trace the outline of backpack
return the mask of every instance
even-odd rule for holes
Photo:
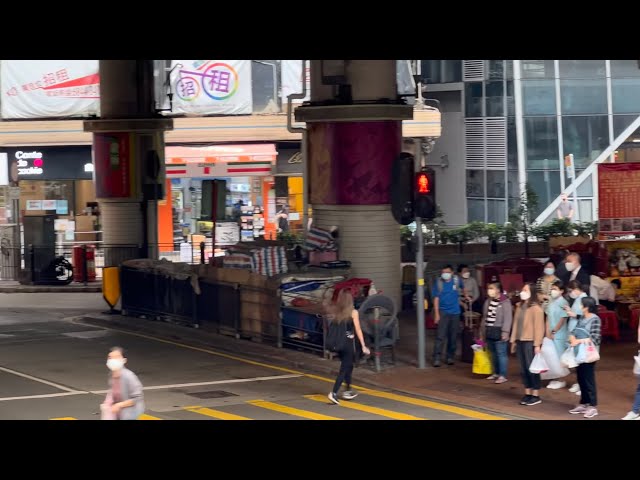
[[[349,322],[344,321],[340,322],[329,321],[325,341],[325,349],[331,352],[339,353],[345,350],[348,344],[349,338]]]
[[[437,285],[438,294],[439,296],[442,292],[443,288],[443,282],[442,278],[438,278],[437,281]],[[456,274],[456,276],[453,276],[454,285],[454,289],[456,292],[459,288],[459,278]]]

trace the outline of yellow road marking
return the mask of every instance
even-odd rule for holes
[[[431,401],[396,394],[389,392],[385,392],[368,389],[362,392],[368,395],[414,405],[447,412],[476,419],[487,420],[506,420],[505,418],[497,416],[474,411],[464,408],[453,406]]]
[[[185,410],[195,413],[203,415],[222,420],[251,420],[249,418],[225,412],[208,408],[202,407],[186,407]]]
[[[162,420],[162,419],[157,417],[145,414],[143,414],[137,419],[142,420]]]
[[[340,406],[347,408],[390,418],[396,420],[426,420],[426,419],[417,417],[410,415],[392,411],[363,404],[350,401],[341,401]],[[320,395],[307,395],[305,398],[323,403],[328,403],[326,396]]]
[[[286,414],[314,420],[342,420],[339,418],[333,417],[304,410],[286,406],[266,401],[258,400],[246,402],[252,405]]]
[[[73,417],[60,417],[56,418],[52,418],[49,420],[77,420],[77,418]]]
[[[152,336],[109,327],[102,326],[104,329],[159,342],[232,360],[247,364],[303,376],[309,378],[333,384],[336,380],[317,375],[247,359],[233,355],[193,346]],[[506,420],[506,418],[482,413],[466,408],[453,406],[437,402],[424,400],[363,387],[352,385],[352,387],[365,394],[393,400],[415,405],[448,412],[471,418],[487,420]],[[74,323],[84,324],[79,321]]]

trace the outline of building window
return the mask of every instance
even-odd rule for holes
[[[518,169],[517,146],[517,140],[515,120],[513,117],[507,118],[507,157],[508,167],[511,169]]]
[[[559,60],[559,77],[562,79],[583,79],[604,78],[606,73],[605,60]]]
[[[484,184],[485,186],[484,174],[485,174],[484,170],[466,170],[466,185],[467,197],[480,197],[484,198],[485,192]]]
[[[561,105],[563,114],[607,114],[607,107],[606,79],[573,80],[561,80]]]
[[[508,197],[513,198],[519,198],[520,196],[519,179],[518,170],[508,170],[507,175],[507,189]]]
[[[486,117],[499,117],[504,116],[504,81],[493,81],[486,83]]]
[[[640,67],[637,60],[610,60],[611,70],[611,75],[613,78],[634,77],[640,77]]]
[[[532,213],[536,216],[540,214],[560,193],[560,174],[559,170],[553,171],[549,170],[543,171],[527,171],[527,182],[538,196],[538,205],[536,211]]]
[[[466,117],[483,117],[483,87],[482,82],[470,82],[465,84],[465,107]]]
[[[612,78],[612,97],[613,103],[612,107],[613,113],[640,113],[640,79],[624,78],[625,79],[617,78]]]
[[[632,122],[638,118],[638,115],[613,115],[613,123],[614,137],[616,138],[623,133],[624,130],[631,125]]]
[[[467,205],[468,215],[467,222],[480,221],[485,222],[485,199],[477,199],[467,198]]]
[[[556,105],[555,80],[524,80],[522,83],[523,109],[524,115],[556,115]]]
[[[504,80],[504,60],[488,60],[488,80]]]
[[[563,149],[565,155],[573,154],[576,168],[585,168],[595,160],[609,144],[609,136],[607,116],[566,116],[562,118],[563,134]]]
[[[556,117],[526,117],[524,121],[527,169],[543,169],[554,168],[559,164],[558,134]]]
[[[521,77],[524,79],[542,79],[546,78],[550,79],[555,78],[554,69],[554,60],[521,60]]]
[[[486,173],[487,184],[486,188],[487,192],[487,197],[498,198],[504,198],[506,195],[506,187],[505,183],[506,177],[505,171],[495,170],[487,170]]]
[[[507,88],[507,92],[506,96],[507,104],[507,115],[512,117],[515,116],[515,111],[514,90],[513,81],[506,81]]]
[[[442,60],[442,83],[453,83],[462,81],[462,60]]]
[[[487,222],[502,225],[504,224],[507,218],[506,204],[505,200],[489,199],[487,202]]]

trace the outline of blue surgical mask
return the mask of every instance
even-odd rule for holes
[[[544,271],[545,275],[549,275],[549,276],[554,274],[555,273],[555,269],[553,268],[545,268]]]
[[[447,281],[451,279],[452,278],[452,274],[450,273],[441,273],[443,274],[441,276],[443,280]]]

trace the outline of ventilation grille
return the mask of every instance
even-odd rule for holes
[[[463,80],[466,82],[470,82],[481,81],[485,80],[485,60],[463,60]]]
[[[506,169],[507,163],[507,158],[506,117],[488,117],[486,118],[470,118],[465,120],[465,139],[466,147],[465,156],[467,169],[477,169],[500,170]]]

